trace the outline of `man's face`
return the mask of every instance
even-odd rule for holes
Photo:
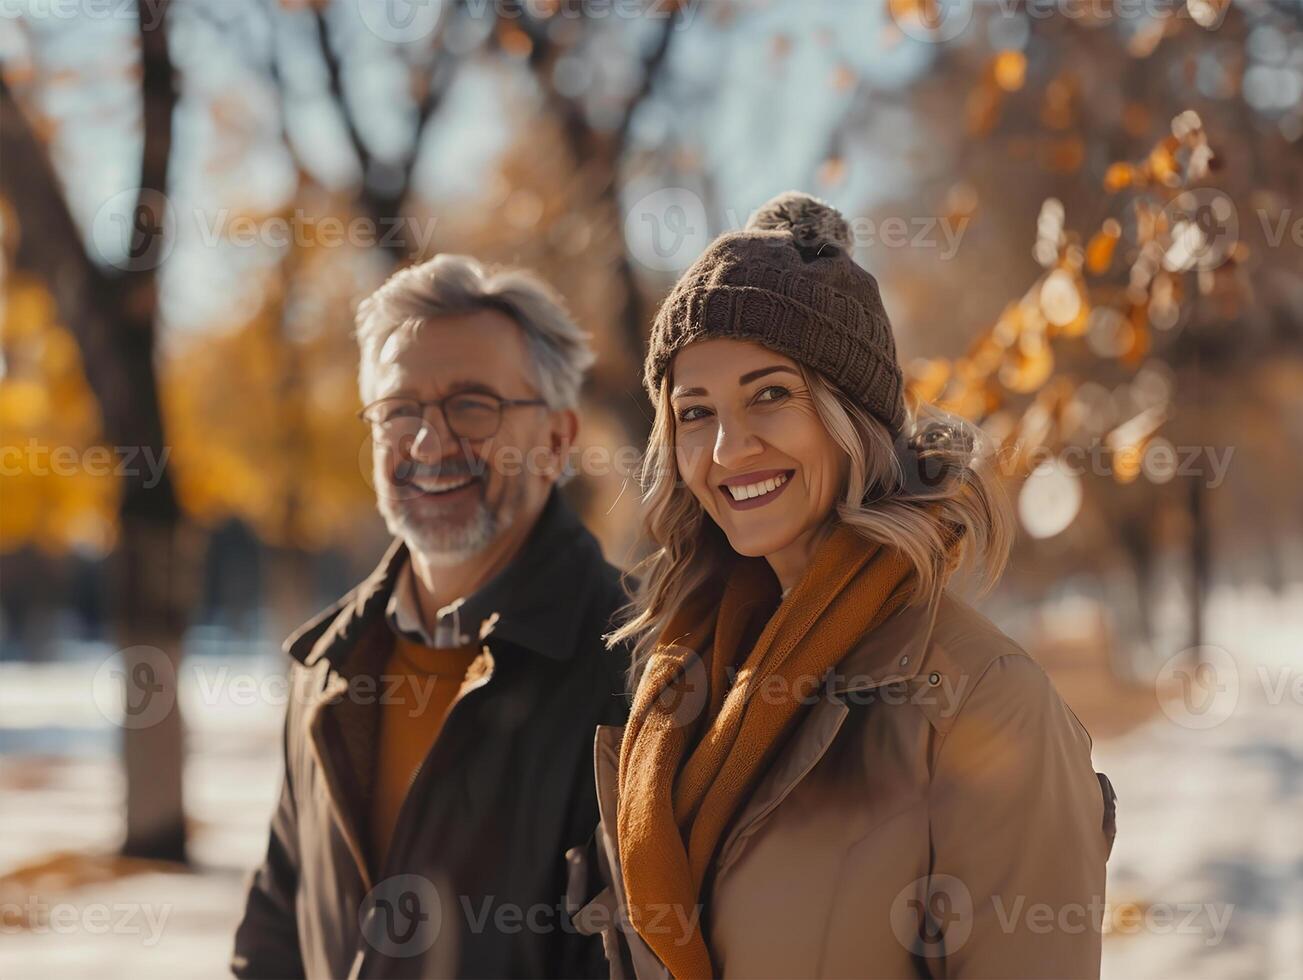
[[[423,426],[416,417],[373,428],[373,468],[379,510],[391,531],[433,564],[451,565],[468,560],[520,520],[531,521],[540,513],[574,436],[575,416],[570,410],[552,411],[545,405],[504,407],[496,434],[483,438],[457,438],[436,406],[426,406]],[[534,366],[521,330],[508,316],[493,310],[429,320],[420,329],[393,334],[380,351],[370,401],[400,397],[429,401],[458,393],[513,399],[541,399]],[[480,397],[475,405],[493,404]],[[449,413],[455,414],[454,402],[448,402]]]

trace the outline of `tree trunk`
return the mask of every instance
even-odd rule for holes
[[[103,441],[123,464],[119,541],[111,560],[111,618],[122,661],[116,673],[123,683],[122,746],[126,785],[124,853],[135,856],[185,861],[185,826],[182,799],[183,732],[177,696],[181,638],[197,569],[196,532],[184,523],[168,469],[155,366],[156,271],[168,247],[167,194],[176,88],[166,29],[167,0],[139,4],[143,148],[126,254],[103,256],[98,264],[88,254],[46,150],[7,87],[0,81],[0,136],[7,165],[0,170],[0,186],[17,213],[19,230],[15,266],[39,275],[52,291],[60,316],[78,341],[87,381],[97,399],[103,419]]]

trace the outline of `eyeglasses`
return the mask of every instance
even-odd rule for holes
[[[438,406],[450,433],[456,438],[474,441],[490,438],[499,430],[504,410],[508,408],[546,405],[543,399],[508,399],[484,392],[457,392],[439,399],[421,400],[405,397],[389,397],[380,399],[364,407],[358,414],[359,418],[370,423],[378,437],[394,443],[406,436],[415,437],[425,420],[427,407]]]

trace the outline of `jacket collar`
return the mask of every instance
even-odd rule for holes
[[[498,617],[491,630],[492,637],[558,661],[566,661],[574,655],[585,613],[585,588],[604,559],[599,545],[558,488],[554,486],[544,507],[518,553],[509,564],[464,603],[461,610],[462,622],[474,628],[497,612]],[[394,537],[374,572],[348,594],[298,629],[282,644],[285,652],[309,667],[324,657],[334,662],[340,650],[346,650],[362,630],[383,617],[396,583],[410,559],[405,541]]]
[[[866,634],[839,663],[828,680],[827,689],[832,693],[850,693],[909,679],[917,674],[926,658],[941,602],[941,593],[931,602],[911,604],[900,609],[877,627]]]

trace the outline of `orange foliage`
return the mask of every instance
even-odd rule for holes
[[[3,479],[3,504],[0,508],[0,551],[9,552],[28,544],[52,554],[75,550],[94,555],[104,554],[114,545],[120,488],[116,473],[124,458],[102,443],[99,409],[86,380],[76,340],[58,320],[52,295],[40,281],[25,275],[10,275],[6,280],[0,350],[5,368],[0,379],[0,475]]]

